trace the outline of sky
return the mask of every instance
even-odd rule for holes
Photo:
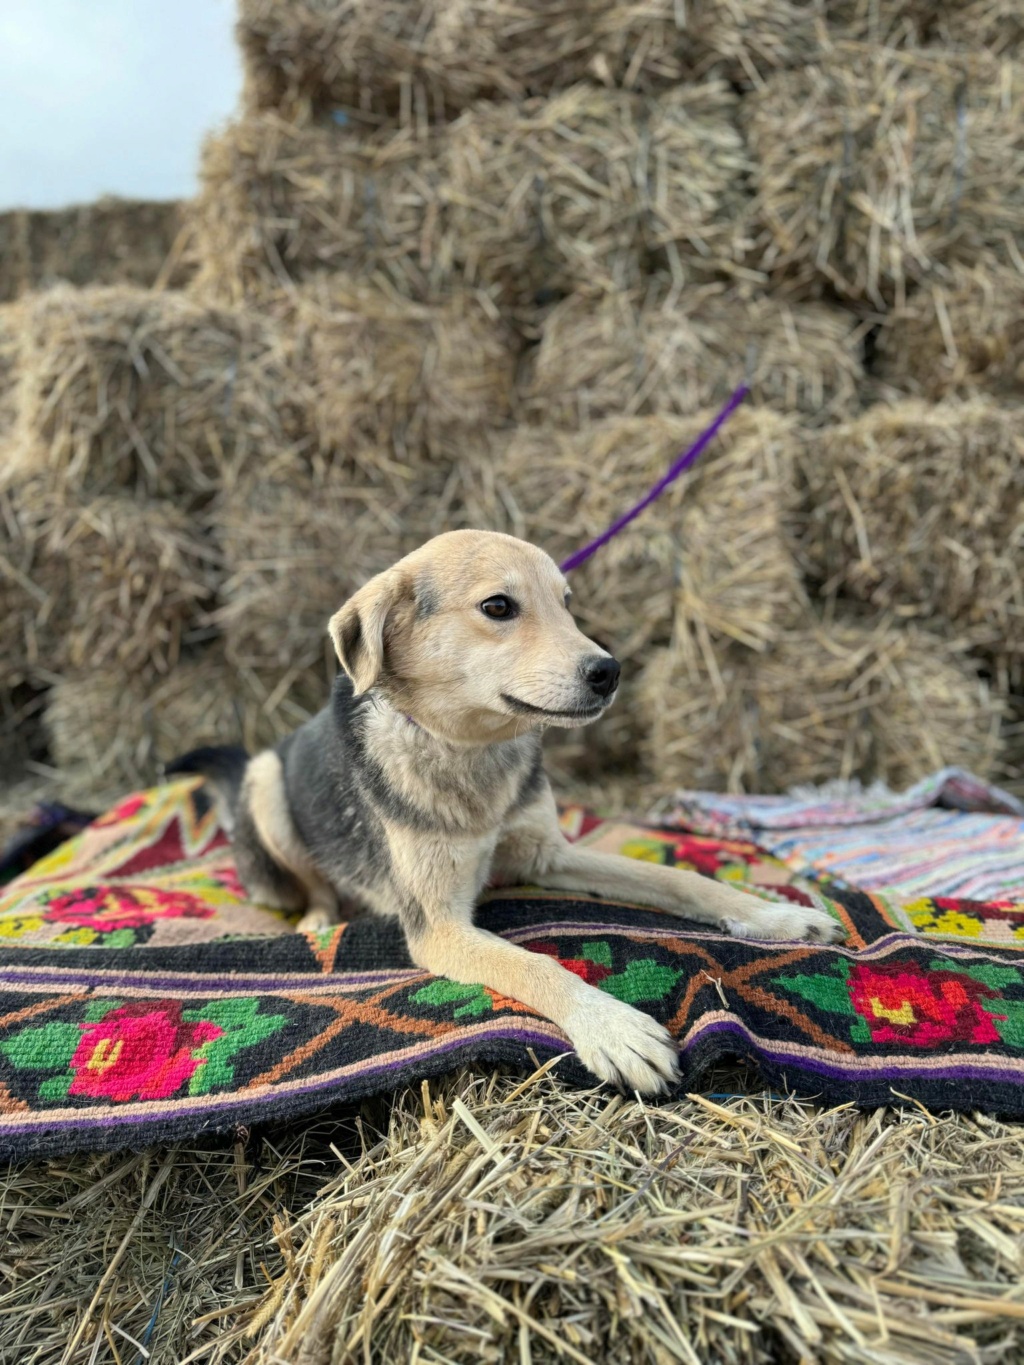
[[[195,188],[199,147],[205,131],[222,123],[236,105],[242,80],[232,33],[234,0],[9,0],[0,2],[0,208],[52,208],[87,202],[106,193],[135,198],[166,199],[188,196]]]

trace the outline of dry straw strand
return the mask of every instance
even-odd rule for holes
[[[600,82],[643,88],[674,83],[690,73],[703,48],[693,35],[684,10],[672,0],[637,5],[616,0],[446,0],[410,4],[397,0],[321,0],[317,4],[266,0],[242,0],[238,32],[246,62],[248,103],[256,107],[278,107],[301,119],[331,106],[439,119],[481,96],[521,99],[530,95],[546,95],[589,76]]]
[[[383,490],[335,469],[321,480],[298,471],[276,482],[256,476],[227,491],[215,515],[224,543],[226,579],[222,589],[223,606],[217,618],[225,633],[229,657],[238,666],[258,668],[313,668],[331,655],[326,622],[355,590],[376,573],[387,568],[417,543],[416,485]]]
[[[573,574],[574,604],[585,630],[611,642],[620,658],[633,658],[651,641],[666,640],[671,632],[676,594],[681,585],[691,612],[709,631],[741,639],[755,649],[768,644],[799,601],[798,577],[782,537],[779,511],[792,496],[791,423],[765,409],[747,408],[736,415],[695,470],[676,482],[640,519]],[[501,482],[496,499],[485,480],[475,495],[464,495],[468,517],[480,524],[498,508],[497,526],[540,544],[558,561],[600,532],[663,473],[675,454],[692,443],[712,417],[706,412],[687,418],[662,417],[609,419],[572,432],[549,428],[519,428],[498,458],[494,477]]]
[[[90,284],[131,284],[150,288],[164,273],[176,287],[184,283],[186,273],[172,263],[165,272],[182,230],[181,203],[128,200],[106,195],[95,202],[55,211],[14,210],[0,215],[0,300],[8,301],[34,290],[64,282],[79,286]]]
[[[248,1365],[267,1359],[320,1362],[378,1356],[398,1360],[662,1360],[763,1365],[788,1357],[842,1361],[870,1357],[881,1365],[954,1365],[965,1360],[994,1361],[1018,1341],[1021,1306],[1015,1297],[1023,1158],[1015,1129],[982,1118],[822,1109],[800,1101],[698,1095],[653,1108],[594,1092],[567,1092],[541,1073],[531,1078],[466,1076],[404,1092],[343,1137],[315,1196],[280,1221],[271,1247],[270,1284],[254,1305],[245,1286],[241,1319],[225,1334]],[[753,1078],[725,1070],[710,1083],[719,1092],[740,1090]]]
[[[719,0],[591,0],[419,0],[241,0],[238,30],[246,71],[246,101],[250,108],[277,108],[290,118],[304,121],[337,107],[406,119],[442,121],[479,97],[517,99],[551,95],[580,81],[637,91],[662,92],[712,72],[754,87],[775,69],[804,66],[835,40],[857,39],[879,45],[916,45],[929,32],[942,7],[933,0],[851,0],[826,5],[817,0]]]
[[[68,671],[58,678],[50,690],[45,719],[54,763],[73,781],[87,779],[99,788],[136,788],[158,781],[162,765],[199,744],[242,744],[252,752],[277,741],[315,713],[326,701],[329,686],[320,672],[295,668],[261,673],[227,664],[220,649],[214,646],[180,662],[165,676],[147,667],[128,673],[122,668],[91,668],[80,672]]]
[[[1015,0],[957,0],[957,3],[941,6],[931,38],[937,44],[963,52],[985,47],[994,55],[1019,59],[1024,53],[1024,15]]]

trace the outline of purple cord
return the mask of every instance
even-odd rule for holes
[[[748,395],[749,387],[742,383],[735,391],[712,423],[700,436],[695,443],[675,460],[667,472],[651,490],[633,507],[614,521],[602,534],[574,553],[560,565],[562,572],[567,573],[580,565],[615,536],[657,498],[677,478],[694,464],[721,428]]]

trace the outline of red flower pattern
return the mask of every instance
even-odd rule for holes
[[[192,893],[158,888],[99,885],[75,889],[51,900],[44,911],[46,921],[103,932],[142,928],[156,920],[170,918],[209,918],[215,914],[215,908]]]
[[[543,941],[532,941],[523,945],[527,950],[556,958],[562,966],[588,983],[595,986],[612,974],[611,969],[603,964],[586,959],[563,959],[558,957],[556,945]]]
[[[68,1094],[118,1101],[167,1099],[188,1081],[202,1062],[192,1054],[205,1043],[222,1036],[223,1029],[207,1020],[189,1024],[182,1019],[180,1003],[172,1001],[121,1006],[97,1023],[83,1025],[83,1035],[70,1063],[75,1075]]]
[[[906,1044],[919,1047],[933,1047],[955,1042],[998,1043],[1001,1039],[994,1022],[1005,1017],[985,1010],[983,1000],[999,997],[993,990],[971,977],[947,970],[934,970],[924,973],[911,966],[890,966],[859,963],[853,965],[849,978],[850,999],[855,1009],[867,1021],[873,1042]]]

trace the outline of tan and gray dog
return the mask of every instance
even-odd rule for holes
[[[196,750],[172,768],[205,774],[223,800],[241,879],[255,901],[304,914],[299,927],[318,927],[337,921],[340,906],[353,902],[401,922],[415,964],[459,982],[484,984],[537,1010],[563,1029],[584,1064],[598,1078],[646,1094],[665,1090],[677,1076],[676,1045],[660,1023],[575,976],[553,959],[518,947],[474,925],[474,910],[485,885],[527,884],[597,894],[715,925],[734,935],[765,940],[840,937],[839,925],[818,909],[768,903],[696,874],[572,846],[561,833],[541,756],[541,732],[549,726],[580,727],[597,719],[614,699],[620,667],[608,653],[583,636],[571,618],[566,578],[545,552],[514,538],[492,533],[459,531],[439,536],[363,586],[328,624],[342,668],[329,705],[289,738],[250,760],[241,749]]]

